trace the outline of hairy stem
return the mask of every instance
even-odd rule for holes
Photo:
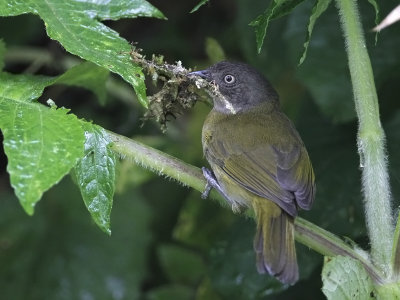
[[[345,40],[347,51],[356,109],[359,121],[358,140],[358,148],[362,173],[362,187],[364,195],[365,210],[367,225],[371,246],[371,253],[374,263],[378,266],[389,276],[390,272],[391,253],[393,238],[393,227],[391,203],[391,197],[387,167],[385,144],[385,135],[380,123],[378,101],[371,64],[366,47],[357,7],[355,0],[335,0],[340,13],[340,18]]]
[[[193,188],[202,193],[206,186],[206,181],[202,174],[201,170],[178,159],[151,147],[111,132],[107,132],[113,142],[112,149],[122,157],[130,159],[142,166],[162,175],[175,179],[180,183]],[[373,279],[378,283],[382,282],[380,274],[371,263],[363,251],[354,249],[338,237],[331,233],[305,220],[298,217],[295,221],[296,239],[299,242],[326,256],[333,256],[338,255],[349,256],[358,260],[363,264]],[[226,202],[215,190],[211,190],[210,197],[217,200],[226,207]]]

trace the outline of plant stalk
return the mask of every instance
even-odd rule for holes
[[[393,238],[393,226],[390,189],[385,144],[385,135],[381,125],[379,113],[378,101],[371,64],[365,42],[357,6],[355,0],[336,0],[345,41],[347,51],[354,96],[355,106],[359,122],[357,142],[362,174],[362,186],[367,227],[371,246],[371,254],[374,264],[384,271],[385,275],[389,276],[391,272],[390,267]]]

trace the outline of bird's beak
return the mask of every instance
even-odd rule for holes
[[[207,70],[199,70],[201,71],[196,71],[188,73],[188,76],[197,76],[202,78],[208,81],[211,81],[212,80],[210,72]]]

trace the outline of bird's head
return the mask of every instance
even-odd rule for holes
[[[278,95],[267,79],[255,69],[249,65],[243,63],[223,61],[215,64],[204,70],[189,73],[189,76],[198,76],[216,85],[220,95],[212,95],[215,109],[223,113],[234,114],[254,108],[261,104],[268,103],[278,103]]]

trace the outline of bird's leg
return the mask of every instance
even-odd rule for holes
[[[202,167],[203,176],[204,176],[207,181],[207,184],[204,191],[201,196],[204,200],[207,198],[209,194],[211,189],[214,188],[222,195],[231,206],[233,211],[237,213],[242,211],[241,207],[235,202],[230,199],[229,198],[220,186],[216,177],[212,170],[205,168],[207,167]]]
[[[207,181],[207,183],[204,191],[201,196],[205,200],[208,196],[212,188],[214,188],[226,198],[227,198],[219,184],[212,170],[205,168],[207,167],[202,167],[203,176],[204,176]]]

